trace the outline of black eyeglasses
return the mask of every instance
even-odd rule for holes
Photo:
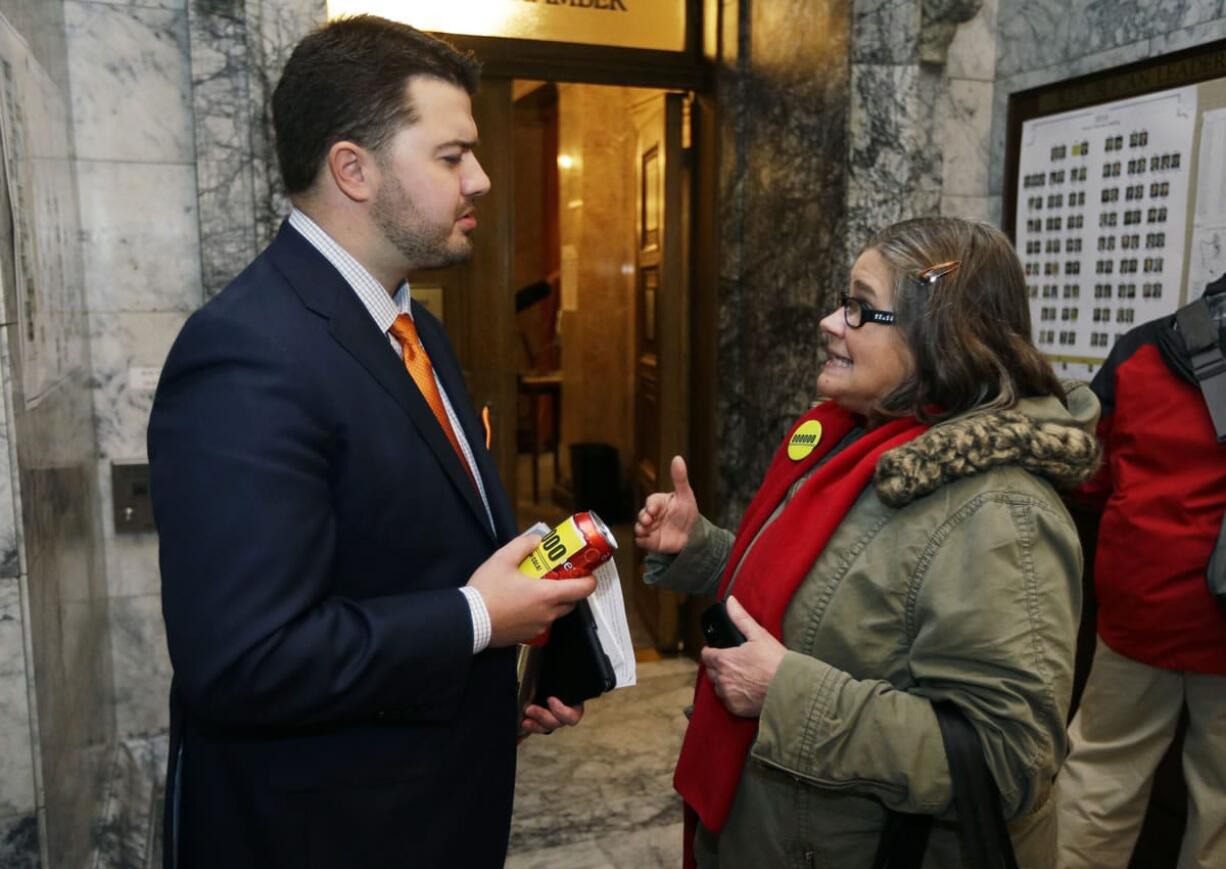
[[[844,292],[840,297],[845,323],[849,328],[857,329],[869,322],[891,325],[895,323],[895,314],[891,311],[878,310],[865,302],[851,296]]]
[[[840,300],[846,325],[850,328],[857,329],[870,322],[886,325],[894,325],[896,318],[895,312],[878,309],[859,299],[852,297],[847,293],[841,293]],[[956,270],[960,266],[960,261],[948,261],[927,268],[909,277],[924,288],[933,289],[940,279]]]

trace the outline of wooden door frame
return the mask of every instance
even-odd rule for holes
[[[508,88],[513,78],[691,91],[693,95],[690,148],[685,153],[688,169],[689,278],[689,430],[687,440],[691,482],[700,498],[713,496],[715,443],[714,436],[719,258],[718,189],[719,108],[709,50],[703,48],[704,18],[718,13],[718,0],[689,0],[687,50],[674,53],[532,41],[444,35],[456,47],[472,51],[483,64],[484,90]],[[455,301],[463,312],[462,327],[453,320],[447,327],[470,380],[471,395],[478,408],[492,402],[495,418],[492,450],[513,503],[516,496],[515,410],[517,401],[514,369],[500,370],[494,361],[507,357],[509,337],[515,329],[510,257],[513,250],[512,189],[506,182],[481,205],[487,228],[477,230],[469,282]],[[482,139],[495,145],[481,149],[480,157],[493,177],[511,178],[511,128],[499,117],[477,118]],[[498,301],[496,305],[479,305],[480,296]]]
[[[547,80],[551,81],[699,91],[707,90],[713,77],[710,63],[704,57],[704,23],[719,15],[719,0],[686,0],[686,45],[684,50],[676,52],[520,39],[439,34],[459,49],[471,51],[482,64],[483,75],[494,78]]]

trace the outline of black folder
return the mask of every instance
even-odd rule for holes
[[[613,689],[616,683],[616,675],[599,639],[596,624],[587,601],[582,599],[570,613],[553,622],[548,641],[544,646],[526,646],[526,660],[521,667],[519,694],[521,709],[529,703],[547,707],[546,699],[552,695],[570,707]]]

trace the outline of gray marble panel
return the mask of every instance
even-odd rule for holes
[[[1064,61],[1070,53],[1069,38],[1071,7],[1067,0],[999,0],[997,52],[997,77],[1007,77],[1022,71],[1042,68]]]
[[[201,253],[203,284],[206,295],[213,296],[249,262],[256,254],[251,147],[252,106],[250,84],[251,64],[248,50],[247,25],[243,4],[192,3],[189,10]]]
[[[164,733],[149,737],[136,737],[120,740],[116,746],[110,777],[108,799],[97,834],[97,861],[93,869],[134,869],[160,866],[160,844],[162,808],[167,757],[168,739]]]
[[[1226,18],[1218,17],[1212,21],[1154,36],[1149,43],[1154,56],[1168,54],[1198,45],[1226,38]],[[1219,9],[1218,16],[1223,15],[1226,10]]]
[[[989,144],[990,161],[987,194],[992,195],[1001,195],[1004,182],[1004,163],[1006,148],[1009,97],[1011,93],[1025,89],[1027,85],[1022,84],[1023,75],[1012,79],[1013,86],[1008,82],[998,82],[993,93],[992,123]]]
[[[751,496],[788,421],[813,401],[818,319],[845,278],[843,210],[846,202],[849,8],[844,2],[808,2],[755,5],[749,11],[736,68],[724,71],[721,84],[726,112],[720,172],[721,228],[720,300],[717,315],[718,375],[715,490],[711,502],[718,522],[735,523]]]
[[[67,94],[69,87],[64,28],[64,13],[62,3],[43,0],[0,0],[0,12],[14,29],[20,34],[37,62],[46,71],[61,93]]]
[[[89,2],[122,6],[147,7],[151,8],[174,9],[184,9],[188,0],[83,0],[83,2]]]
[[[1220,0],[1073,0],[1069,41],[1070,56],[1096,53],[1147,39],[1152,36],[1203,23],[1220,15]]]
[[[855,0],[853,7],[851,56],[854,63],[891,64],[907,64],[917,61],[922,4],[921,0]]]
[[[847,209],[847,227],[845,259],[849,266],[860,253],[871,236],[878,230],[906,217],[906,191],[902,189],[883,190],[853,186],[848,190]]]
[[[1061,79],[1073,78],[1091,73],[1118,67],[1152,57],[1150,39],[1144,39],[1097,52],[1082,55],[1072,58],[1068,63],[1057,68],[1061,73]]]
[[[38,822],[36,814],[32,811],[0,818],[0,867],[7,869],[37,869],[41,866]]]
[[[186,12],[177,10],[65,1],[65,24],[70,51],[69,57],[75,136],[78,157],[85,159],[190,163],[194,161]]]
[[[154,393],[133,380],[133,369],[160,368],[187,315],[179,312],[152,312],[148,313],[99,313],[90,315],[95,417],[97,427],[99,456],[104,459],[143,459],[146,455],[146,431]]]
[[[692,701],[695,665],[687,659],[639,664],[639,685],[590,700],[582,726],[557,732],[547,738],[532,737],[521,747],[510,847],[512,859],[524,859],[526,855],[578,843],[626,838],[659,827],[673,827],[680,819],[681,803],[670,782],[686,724],[682,709]],[[636,866],[653,864],[607,863],[611,865]],[[518,865],[542,865],[529,860]]]
[[[53,866],[83,866],[93,849],[93,824],[104,800],[106,772],[115,725],[110,706],[111,669],[107,646],[107,606],[104,591],[95,590],[105,579],[93,561],[89,538],[76,528],[69,528],[37,558],[30,561],[31,610],[41,764],[47,834],[47,862]]]
[[[79,163],[82,252],[87,265],[84,280],[88,310],[93,312],[192,311],[202,303],[197,214],[196,173],[191,165],[121,163],[86,160]]]
[[[958,217],[975,221],[986,222],[999,227],[1002,223],[1002,202],[1000,196],[957,196],[943,195],[941,199],[940,212],[943,216]]]
[[[24,537],[19,544],[19,552],[28,564],[42,555],[49,547],[67,545],[91,548],[95,541],[89,540],[96,508],[91,474],[82,474],[82,468],[93,464],[93,419],[85,371],[75,371],[71,379],[33,408],[17,414],[13,430],[17,447],[21,521]],[[83,584],[74,594],[89,593]]]
[[[4,512],[4,576],[15,576],[26,571],[28,562],[28,540],[23,539],[25,532],[20,526],[23,515],[23,500],[18,469],[14,421],[18,397],[9,389],[4,389],[0,395],[2,404],[5,435],[4,455],[5,473],[0,479],[0,495],[4,500],[0,505]],[[17,344],[20,324],[10,320],[7,326],[0,327],[0,371],[13,372],[13,360],[12,347]],[[8,373],[5,378],[11,383],[13,375]]]
[[[289,213],[289,203],[283,192],[274,150],[271,120],[271,96],[289,54],[302,37],[326,20],[326,0],[247,0],[248,42],[252,60],[250,83],[251,106],[254,112],[251,131],[253,186],[255,209],[256,249],[262,249],[271,241],[285,216]]]
[[[987,195],[990,160],[990,143],[992,123],[993,85],[989,82],[952,79],[940,102],[941,107],[936,116],[940,124],[939,144],[943,160],[943,192],[948,195],[969,196]]]
[[[946,75],[953,79],[972,79],[982,81],[991,81],[995,79],[996,55],[996,35],[998,4],[1001,0],[985,0],[974,18],[959,26],[947,54]]]
[[[913,190],[907,192],[903,198],[904,219],[919,217],[935,216],[939,215],[942,196],[941,192],[937,190]]]
[[[113,598],[110,602],[110,629],[114,676],[114,696],[117,733],[122,737],[153,734],[166,730],[169,725],[168,701],[172,670],[167,650],[160,595],[151,594],[124,598]]]
[[[17,518],[19,514],[15,506],[19,493],[14,489],[13,444],[10,438],[11,429],[8,418],[8,402],[0,400],[0,578],[17,577],[22,569],[19,551],[19,530],[17,526]]]
[[[207,160],[197,164],[196,171],[198,186],[201,279],[205,298],[210,298],[222,290],[257,255],[256,205],[253,198],[254,180],[250,163],[244,165],[228,160]]]
[[[31,812],[35,809],[34,760],[31,732],[32,728],[28,698],[29,683],[27,674],[24,631],[25,623],[21,602],[20,578],[0,579],[0,818]]]
[[[905,186],[910,180],[910,156],[914,150],[915,126],[922,121],[915,114],[918,65],[881,66],[866,64],[852,64],[851,79],[849,184],[868,188]]]
[[[942,79],[937,71],[920,65],[880,66],[853,64],[851,71],[851,97],[849,182],[863,187],[888,189],[900,186],[917,189],[936,189],[940,187],[940,153],[935,137],[937,130],[937,102],[942,91]]]

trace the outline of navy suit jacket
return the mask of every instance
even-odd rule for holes
[[[168,644],[174,669],[166,863],[181,869],[447,867],[501,867],[507,844],[513,790],[517,717],[513,650],[495,648],[473,656],[471,614],[458,588],[515,531],[513,513],[484,442],[456,359],[438,320],[415,304],[417,328],[475,453],[497,529],[493,529],[462,465],[396,353],[338,271],[296,231],[285,224],[272,244],[225,290],[190,317],[171,349],[156,393],[148,437]]]

